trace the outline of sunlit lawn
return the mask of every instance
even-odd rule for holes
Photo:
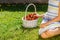
[[[41,22],[42,18],[40,18],[38,22],[38,26],[36,28],[28,29],[23,27],[22,24],[22,17],[24,16],[26,5],[27,7],[27,4],[23,5],[24,4],[20,5],[22,4],[18,4],[16,5],[1,5],[0,8],[0,40],[60,40],[60,36],[53,37],[48,39],[43,39],[38,35],[39,25]],[[36,3],[37,9],[38,14],[41,14],[46,12],[47,10],[47,5],[43,5],[37,4]],[[30,7],[28,11],[29,13],[33,11],[34,11],[33,7]]]

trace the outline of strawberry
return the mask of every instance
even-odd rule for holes
[[[38,16],[36,16],[36,13],[30,13],[32,14],[28,14],[26,17],[26,20],[34,20],[38,18]],[[25,20],[25,17],[24,18]]]

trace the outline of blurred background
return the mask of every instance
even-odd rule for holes
[[[46,12],[48,8],[48,0],[0,0],[0,40],[60,40],[60,36],[58,34],[58,36],[46,39],[42,39],[38,33],[38,31],[40,27],[39,26],[42,20],[42,18],[39,18],[37,27],[35,28],[30,29],[28,28],[24,28],[22,25],[22,17],[25,16],[24,12],[25,14],[25,10],[28,4],[30,3],[34,3],[36,6],[37,12],[38,14],[42,14]],[[34,12],[34,9],[32,5],[30,8],[29,6],[28,13]]]
[[[9,4],[16,3],[16,4],[21,3],[25,4],[26,3],[37,3],[41,4],[44,3],[42,4],[46,3],[44,4],[48,3],[48,0],[0,0],[0,3],[5,3]]]

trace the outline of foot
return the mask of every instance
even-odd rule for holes
[[[53,30],[49,30],[44,33],[41,34],[41,37],[44,38],[49,38],[60,34],[60,28],[57,28]]]

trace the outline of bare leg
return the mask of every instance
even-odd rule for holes
[[[44,33],[41,34],[41,37],[44,38],[49,38],[60,34],[60,28],[57,28],[53,30],[49,30]]]

